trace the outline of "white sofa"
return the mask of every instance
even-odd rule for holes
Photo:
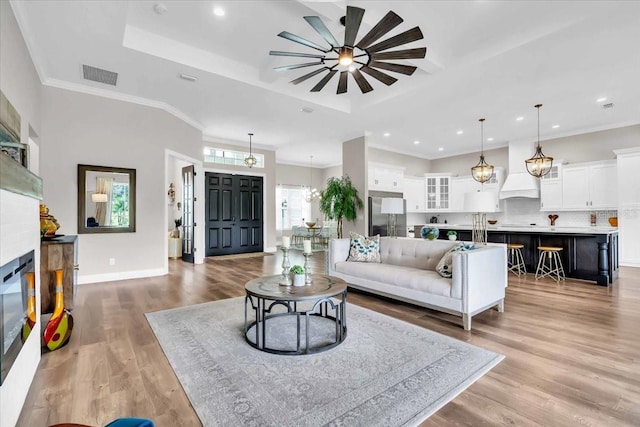
[[[463,317],[464,330],[471,330],[471,317],[495,305],[501,313],[504,309],[505,288],[507,285],[507,257],[505,245],[488,245],[469,251],[454,252],[452,262],[452,278],[444,278],[434,270],[444,254],[458,242],[436,240],[432,241],[412,238],[382,238],[380,240],[380,251],[381,263],[350,262],[346,261],[349,255],[350,239],[331,239],[326,260],[326,274],[344,279],[351,287]]]

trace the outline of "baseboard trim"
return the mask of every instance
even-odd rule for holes
[[[640,267],[640,261],[633,260],[620,260],[619,263],[620,266],[627,267]]]
[[[102,282],[107,282],[140,278],[160,276],[168,274],[167,269],[161,268],[153,269],[129,271],[111,273],[88,275],[78,275],[78,285]]]

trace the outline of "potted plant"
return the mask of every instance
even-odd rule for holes
[[[341,178],[332,177],[327,180],[327,185],[325,189],[321,191],[320,198],[320,209],[327,219],[332,220],[337,220],[337,234],[338,238],[343,238],[343,218],[355,223],[357,216],[357,211],[363,208],[363,203],[358,194],[358,190],[353,186],[349,177],[345,176]]]
[[[293,286],[304,286],[305,284],[305,271],[303,267],[299,265],[293,265],[290,269],[290,273],[292,276],[292,280]]]
[[[447,233],[449,240],[456,240],[457,238],[457,232],[454,230],[449,230]]]

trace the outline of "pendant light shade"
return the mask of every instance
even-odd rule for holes
[[[249,156],[244,159],[244,162],[247,167],[252,168],[257,163],[257,159],[253,156],[252,151],[252,139],[253,133],[249,133],[250,143],[250,151]]]
[[[481,126],[481,151],[480,160],[478,164],[471,168],[471,171],[473,179],[481,183],[486,182],[490,180],[494,173],[494,166],[489,164],[485,161],[483,149],[483,144],[484,140],[483,133],[483,124],[485,120],[484,118],[479,119]]]
[[[553,165],[553,158],[544,155],[541,149],[540,142],[540,123],[539,114],[540,108],[543,104],[538,104],[534,106],[538,111],[538,130],[537,147],[534,156],[526,160],[525,161],[526,167],[529,174],[535,177],[540,178],[545,175],[549,173]]]

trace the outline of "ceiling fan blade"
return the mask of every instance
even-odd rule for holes
[[[367,66],[360,68],[360,71],[366,73],[380,81],[388,86],[396,82],[398,79],[374,69]]]
[[[403,22],[403,19],[392,11],[390,11],[358,42],[357,47],[363,50],[369,46],[384,35]]]
[[[273,69],[273,70],[278,71],[284,71],[297,69],[306,67],[319,65],[323,65],[323,62],[313,62],[313,63],[293,64],[295,65],[282,66],[274,68]]]
[[[296,85],[320,73],[328,69],[327,67],[323,67],[321,68],[313,71],[309,73],[291,81],[292,84]]]
[[[373,88],[362,74],[358,69],[354,69],[352,73],[351,73],[356,81],[362,93],[367,93],[373,90]]]
[[[412,75],[418,67],[413,66],[401,65],[403,64],[388,63],[376,61],[372,61],[367,65],[372,68],[378,68],[387,70],[407,75]]]
[[[337,72],[337,70],[330,70],[328,74],[319,81],[311,90],[311,92],[317,92],[321,91],[324,87],[331,79]]]
[[[323,52],[324,53],[330,51],[315,43],[293,34],[286,31],[281,32],[277,35],[289,40],[306,46]]]
[[[305,16],[304,18],[322,37],[324,39],[334,48],[340,47],[340,45],[325,25],[321,19],[317,16]]]
[[[355,42],[357,35],[365,10],[360,8],[348,6],[347,9],[345,21],[345,34],[344,45],[347,46],[353,47]]]
[[[419,27],[415,27],[370,47],[366,50],[370,53],[374,53],[405,44],[418,40],[423,39],[423,35]]]
[[[347,71],[342,71],[340,74],[339,82],[337,90],[337,94],[347,93],[347,80],[349,72]]]
[[[427,49],[424,47],[422,48],[408,49],[389,52],[384,52],[374,53],[370,56],[374,60],[384,60],[407,59],[414,59],[425,58]]]
[[[273,56],[278,56],[297,57],[316,58],[320,59],[325,58],[325,55],[314,54],[300,53],[296,52],[274,51],[270,51],[269,54]]]

